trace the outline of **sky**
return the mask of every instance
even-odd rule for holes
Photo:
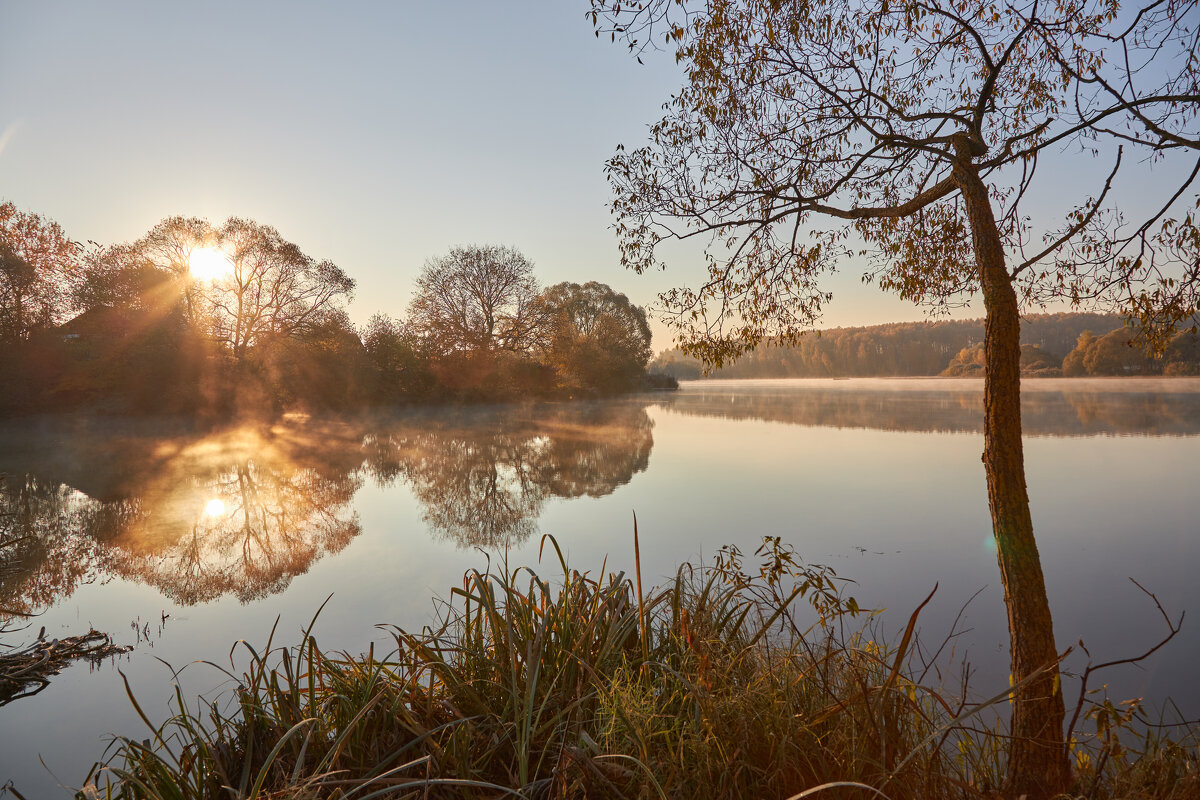
[[[640,65],[622,46],[594,36],[583,2],[323,3],[87,3],[83,2],[0,3],[0,199],[59,221],[74,240],[112,244],[136,239],[168,215],[201,216],[215,223],[236,215],[272,225],[312,257],[332,259],[359,283],[349,313],[360,324],[378,310],[402,317],[421,266],[456,245],[494,243],[515,246],[534,262],[540,282],[600,280],[649,307],[661,291],[702,274],[698,259],[681,255],[662,273],[639,276],[620,267],[603,164],[619,144],[640,145],[681,77],[671,53],[648,54]],[[859,283],[860,268],[850,268],[829,283],[836,296],[822,324],[831,327],[923,318],[921,309]],[[655,323],[655,350],[670,346],[670,331]]]
[[[0,199],[59,221],[74,240],[112,244],[136,239],[167,216],[247,217],[272,226],[314,258],[332,260],[358,281],[350,317],[360,325],[377,311],[403,316],[421,265],[460,244],[514,245],[533,261],[541,284],[598,279],[647,307],[670,286],[692,284],[704,272],[697,256],[681,250],[665,272],[639,276],[620,267],[603,164],[619,144],[639,146],[682,77],[670,52],[650,53],[640,65],[623,46],[594,37],[583,0],[413,2],[95,3],[42,1],[0,3]],[[823,328],[923,319],[922,309],[861,283],[862,264],[849,264],[825,285],[835,294],[821,324]],[[668,329],[655,323],[655,350],[671,345]]]

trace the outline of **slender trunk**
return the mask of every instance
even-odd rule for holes
[[[1040,670],[1044,672],[1013,695],[1007,782],[1011,797],[1045,798],[1068,788],[1070,769],[1063,734],[1064,708],[1052,621],[1038,551],[1034,537],[1024,471],[1020,407],[1020,320],[1016,295],[1004,261],[1003,248],[988,193],[970,159],[969,143],[959,145],[955,177],[965,200],[986,311],[985,336],[985,444],[983,456],[988,487],[989,504],[1008,617],[1012,681],[1017,684]]]
[[[13,317],[14,321],[13,332],[14,330],[14,340],[18,342],[28,339],[24,316],[24,306],[22,293],[18,290],[15,295],[15,301]]]
[[[187,322],[189,329],[194,329],[196,324],[193,302],[194,288],[191,286],[189,277],[184,289],[186,308]]]

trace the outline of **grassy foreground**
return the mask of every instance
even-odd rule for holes
[[[562,580],[546,581],[527,568],[468,574],[445,606],[440,624],[415,633],[394,629],[395,649],[386,656],[325,654],[309,634],[294,648],[249,649],[250,664],[229,699],[190,710],[177,689],[177,713],[147,739],[117,738],[106,763],[95,767],[80,798],[502,798],[785,798],[809,795],[852,798],[997,798],[1006,738],[986,710],[1007,695],[975,705],[924,684],[911,656],[915,611],[899,644],[890,648],[867,636],[854,618],[861,612],[830,569],[805,565],[776,540],[766,540],[760,569],[749,575],[737,550],[725,549],[711,568],[684,566],[667,585],[646,592],[624,574],[595,579],[562,565]],[[1134,735],[1131,710],[1098,700],[1082,714],[1094,734],[1073,743],[1077,766],[1074,796],[1093,798],[1200,798],[1196,730],[1175,729],[1171,740],[1149,727]]]

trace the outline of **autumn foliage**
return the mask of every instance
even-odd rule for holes
[[[512,247],[461,246],[426,263],[405,321],[377,313],[362,330],[354,326],[345,312],[356,282],[334,262],[312,258],[270,226],[234,217],[218,227],[198,218],[170,217],[135,242],[110,246],[74,243],[56,222],[0,204],[0,396],[0,415],[79,409],[104,412],[224,415],[271,415],[288,408],[341,409],[423,402],[500,400],[613,393],[643,387],[651,339],[644,312],[608,286],[564,284],[543,292],[534,277],[532,263]]]

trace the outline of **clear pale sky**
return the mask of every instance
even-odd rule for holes
[[[699,266],[681,257],[667,272],[639,277],[620,268],[603,165],[618,143],[638,146],[680,78],[670,53],[647,56],[642,67],[620,46],[594,38],[583,0],[524,2],[398,2],[94,3],[41,1],[0,3],[0,199],[60,221],[72,238],[109,244],[135,239],[167,215],[203,216],[216,223],[234,214],[272,225],[313,257],[332,259],[359,282],[350,316],[361,324],[376,310],[402,317],[421,264],[456,244],[493,243],[515,245],[535,262],[540,282],[600,280],[648,306],[660,290],[695,279]],[[860,284],[861,265],[850,264],[827,285],[836,293],[823,324],[832,327],[923,318],[921,309]],[[669,332],[656,324],[655,350],[670,346]]]

